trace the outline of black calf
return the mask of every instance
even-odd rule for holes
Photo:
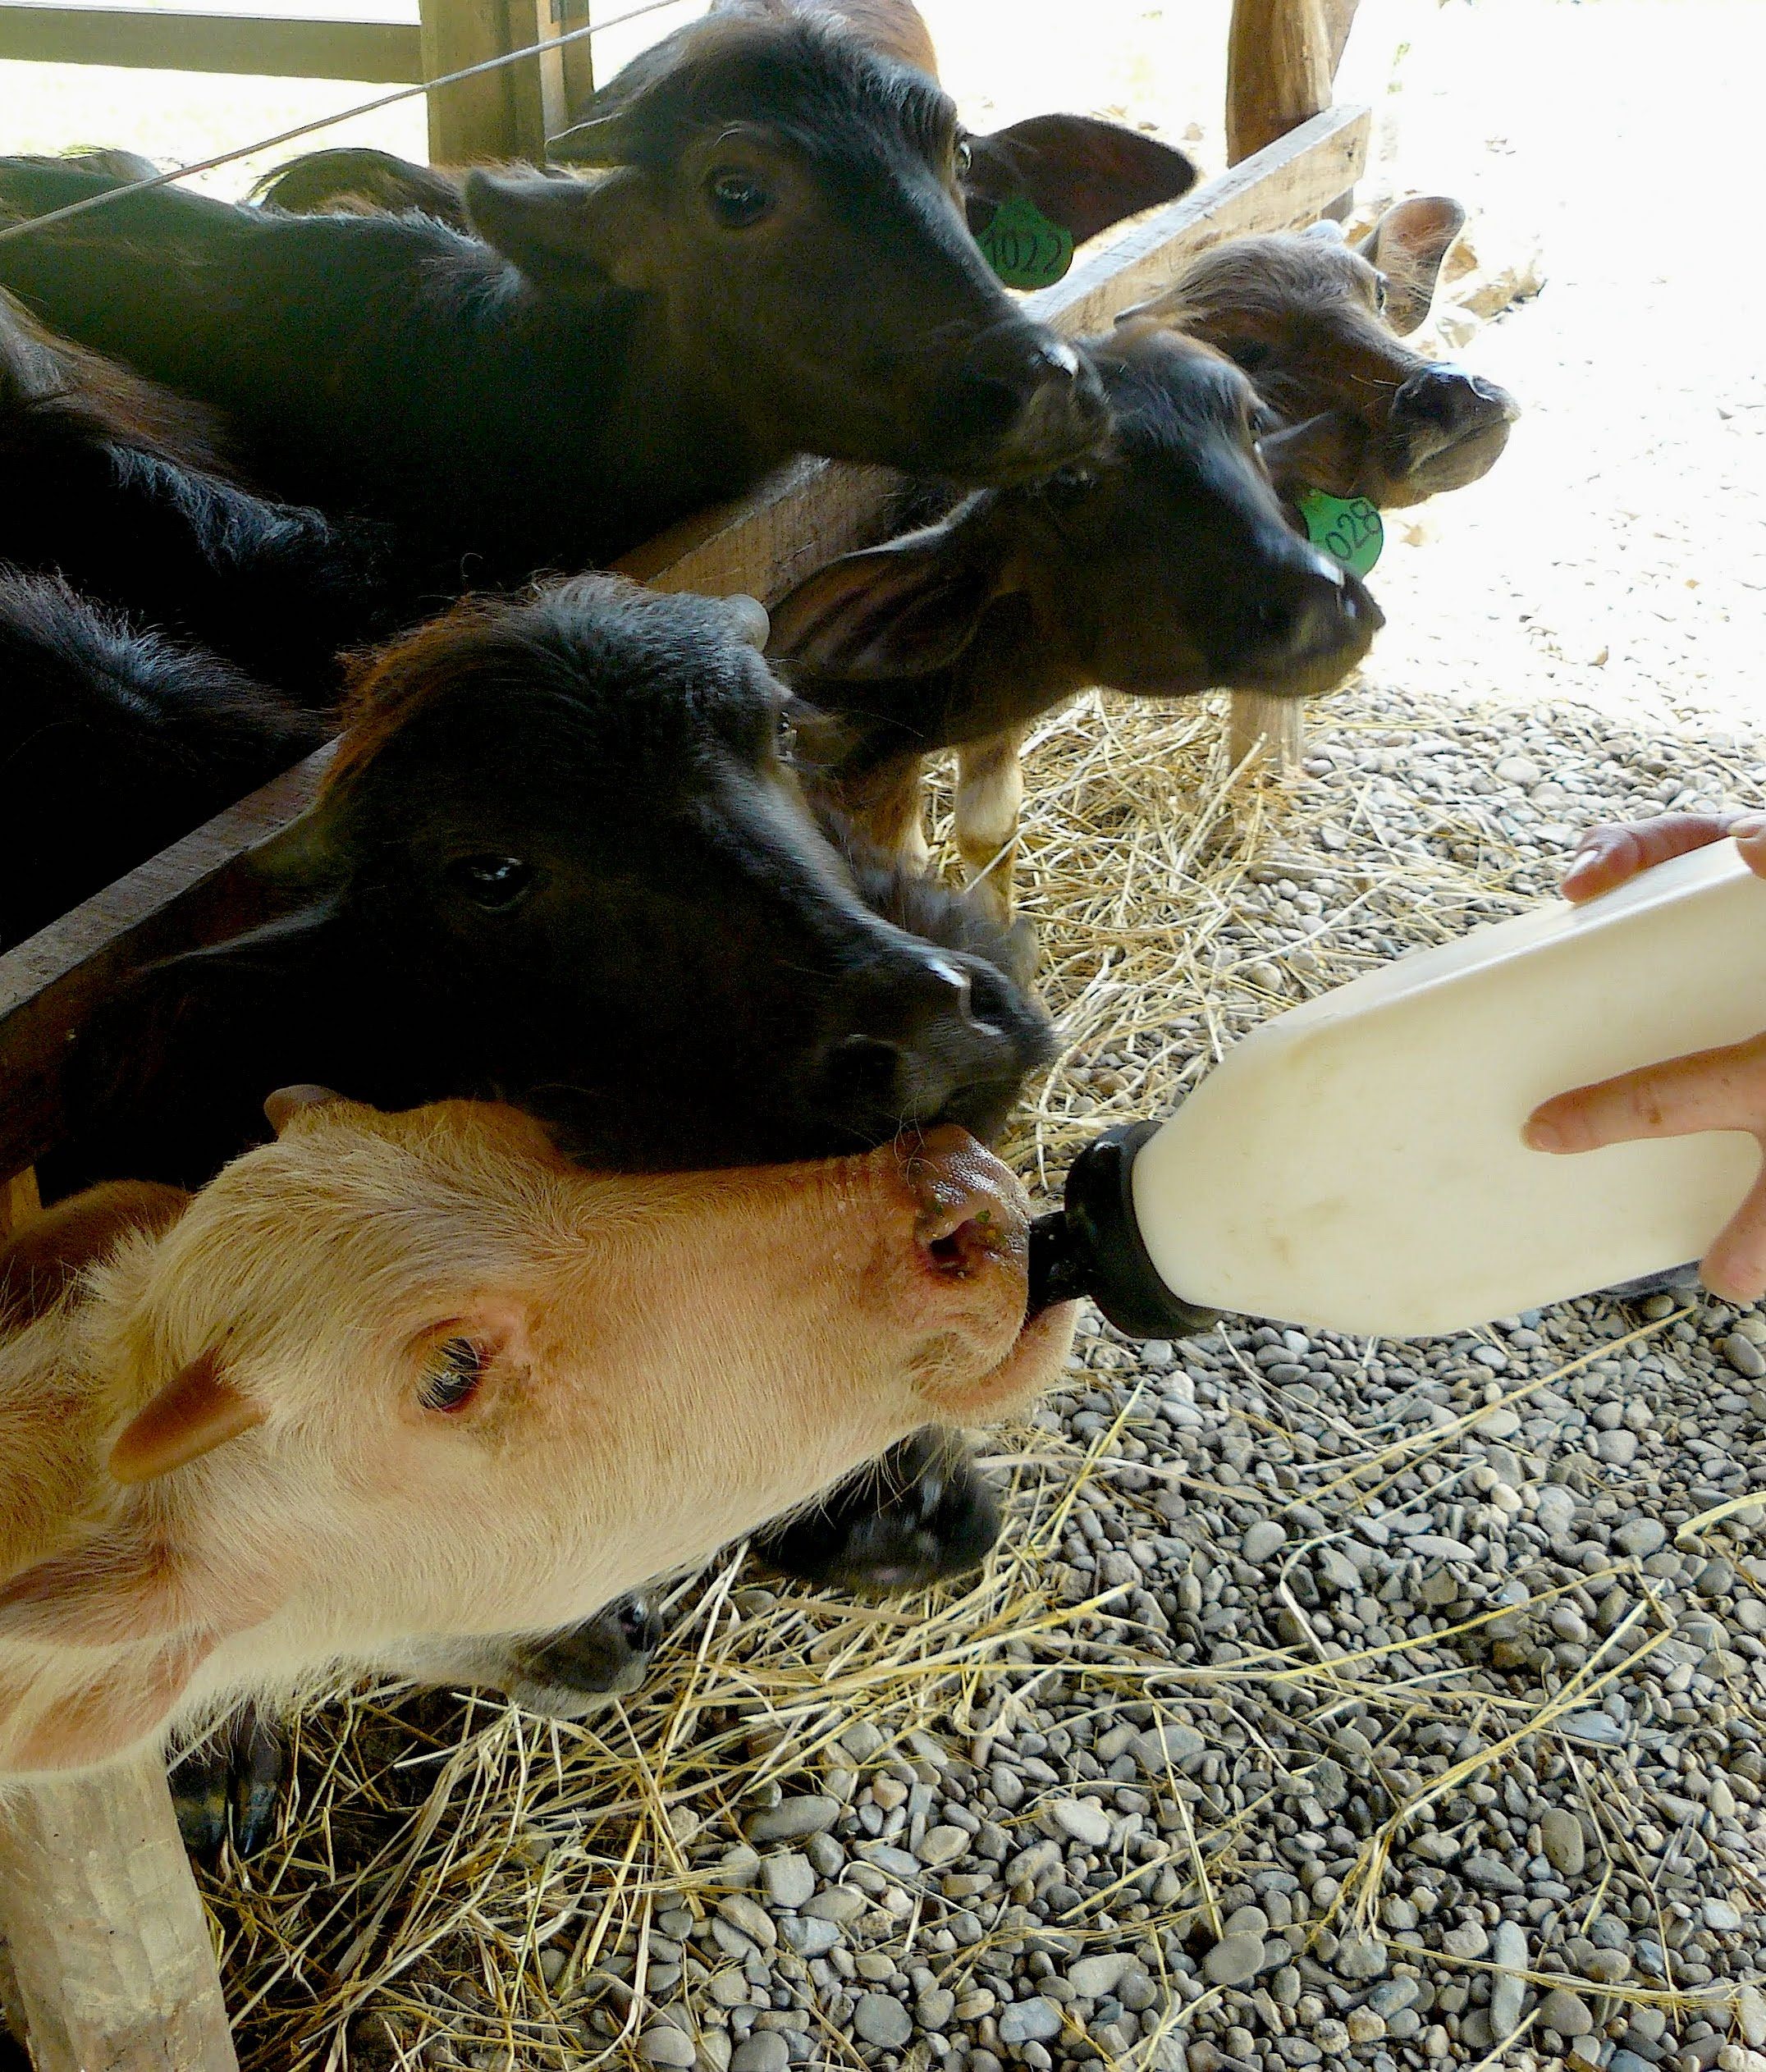
[[[64,574],[82,595],[127,610],[146,623],[203,642],[253,675],[318,705],[331,705],[336,694],[336,650],[368,638],[379,628],[382,542],[375,528],[331,521],[315,510],[269,502],[250,493],[227,470],[213,414],[44,331],[9,298],[0,294],[0,458],[9,489],[0,505],[0,562]]]

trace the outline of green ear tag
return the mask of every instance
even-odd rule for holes
[[[1306,491],[1298,500],[1297,506],[1310,541],[1357,576],[1366,576],[1379,561],[1384,544],[1383,523],[1378,509],[1364,497],[1343,499],[1316,489]]]
[[[1070,268],[1074,243],[1069,231],[1046,218],[1026,194],[1018,192],[1002,204],[977,240],[999,278],[1007,286],[1025,289],[1041,288],[1059,281]]]

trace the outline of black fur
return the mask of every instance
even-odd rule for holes
[[[60,579],[0,569],[0,771],[12,867],[0,877],[0,948],[11,947],[301,757],[323,739],[322,725],[213,655],[149,631],[78,597]]]
[[[722,604],[586,577],[518,601],[469,604],[383,654],[359,686],[333,780],[312,814],[263,863],[281,914],[268,928],[149,974],[89,1053],[102,1155],[89,1145],[76,1169],[197,1180],[262,1131],[258,1103],[279,1082],[315,1079],[388,1108],[446,1095],[503,1096],[536,1113],[572,1157],[619,1169],[683,1168],[822,1155],[884,1141],[904,1124],[956,1121],[990,1137],[1049,1046],[1046,1021],[986,954],[986,926],[953,896],[868,863],[862,890],[798,799],[777,754],[781,691]],[[519,858],[528,874],[522,894],[500,911],[484,904],[483,858]]]
[[[382,624],[377,584],[384,545],[377,528],[334,522],[313,510],[271,503],[250,493],[226,469],[215,448],[217,428],[206,411],[48,335],[7,297],[0,295],[0,468],[6,469],[7,495],[0,502],[0,562],[64,574],[81,594],[129,611],[145,623],[204,643],[255,676],[321,707],[336,701],[336,651],[370,637]]]

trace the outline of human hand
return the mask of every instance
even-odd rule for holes
[[[1766,816],[1756,812],[1717,814],[1669,814],[1631,824],[1604,823],[1589,829],[1582,835],[1560,886],[1564,897],[1579,903],[1617,887],[1649,867],[1731,835],[1736,837],[1739,851],[1755,874],[1766,877]]]
[[[1534,1111],[1522,1131],[1526,1142],[1538,1150],[1569,1155],[1617,1142],[1719,1130],[1745,1131],[1766,1148],[1766,1033],[1744,1042],[1684,1056],[1577,1089],[1547,1101]],[[1594,898],[1661,862],[1732,835],[1755,874],[1766,877],[1766,816],[1732,813],[1717,815],[1669,815],[1628,826],[1608,824],[1585,833],[1562,885],[1564,895],[1574,902]],[[1735,1302],[1753,1301],[1766,1293],[1766,1165],[1761,1175],[1701,1262],[1701,1277],[1711,1292]]]

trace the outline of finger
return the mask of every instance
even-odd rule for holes
[[[1709,1290],[1725,1300],[1739,1304],[1753,1302],[1766,1294],[1766,1166],[1763,1168],[1741,1205],[1711,1246],[1701,1265],[1701,1278]]]
[[[1766,816],[1750,814],[1735,820],[1730,831],[1736,839],[1737,849],[1755,875],[1766,878]]]
[[[1766,1036],[1757,1036],[1743,1044],[1693,1054],[1573,1090],[1536,1107],[1523,1127],[1523,1140],[1535,1150],[1575,1154],[1619,1141],[1666,1137],[1710,1130],[1736,1129],[1755,1132],[1766,1126]]]
[[[1722,839],[1738,820],[1758,818],[1732,814],[1670,814],[1631,825],[1601,824],[1585,831],[1559,888],[1565,897],[1574,902],[1585,901],[1627,881],[1644,870]]]

